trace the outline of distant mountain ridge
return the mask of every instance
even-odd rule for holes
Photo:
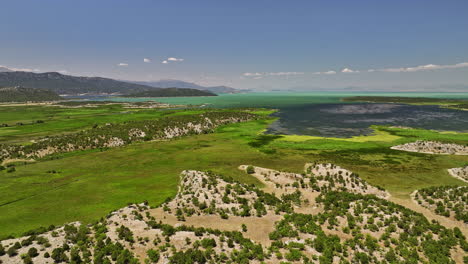
[[[12,87],[19,86],[29,88],[44,89],[52,91],[59,94],[66,95],[95,94],[108,94],[125,95],[163,88],[187,88],[207,91],[218,94],[225,93],[236,93],[244,91],[224,86],[206,87],[187,82],[175,80],[163,80],[155,82],[143,82],[123,81],[100,77],[89,77],[65,75],[57,72],[50,72],[40,73],[20,71],[13,71],[7,67],[0,66],[0,87]]]
[[[6,67],[2,66],[0,66],[0,72],[12,72],[14,71]]]
[[[145,91],[127,95],[124,96],[129,97],[184,97],[205,96],[217,96],[217,94],[207,91],[200,90],[196,89],[186,88],[176,88],[172,87],[170,88],[162,88]]]
[[[54,92],[49,90],[18,87],[7,87],[3,88],[0,88],[0,102],[35,102],[54,101],[60,100],[64,99]]]
[[[44,89],[53,91],[59,94],[84,94],[89,93],[104,94],[102,93],[111,94],[126,94],[144,91],[154,89],[154,87],[137,84],[118,81],[112,79],[99,77],[81,77],[59,74],[61,73],[54,72],[38,73],[14,71],[16,72],[0,72],[0,86],[6,87],[19,86],[30,88]]]
[[[144,85],[161,88],[169,88],[174,87],[183,88],[187,88],[210,91],[217,94],[228,93],[236,93],[245,92],[248,90],[241,90],[226,86],[215,86],[207,87],[196,84],[191,82],[187,82],[178,80],[168,79],[164,79],[166,80],[152,81],[147,82],[141,81],[131,81],[134,83]]]

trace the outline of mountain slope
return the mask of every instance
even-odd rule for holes
[[[14,71],[6,67],[2,66],[0,66],[0,72],[12,72]]]
[[[217,95],[208,91],[203,91],[195,89],[187,88],[177,88],[171,87],[173,88],[166,88],[156,89],[125,95],[128,97],[180,97],[201,96],[217,96]]]
[[[0,102],[22,102],[35,101],[33,102],[50,101],[61,100],[62,98],[54,92],[48,90],[18,87],[9,87],[5,88],[0,88]]]
[[[244,91],[233,88],[225,86],[219,86],[207,87],[199,85],[194,83],[177,80],[167,79],[165,80],[156,81],[148,82],[134,82],[134,83],[151,86],[153,87],[168,88],[174,87],[183,88],[189,88],[193,89],[204,90],[219,94],[226,93],[238,93]]]
[[[112,93],[127,94],[154,89],[154,87],[139,84],[124,82],[106,78],[96,77],[81,77],[65,75],[55,72],[40,73],[26,72],[0,72],[0,86],[7,87],[20,86],[30,88],[46,89],[61,94],[75,94],[92,93],[96,94],[105,93]]]

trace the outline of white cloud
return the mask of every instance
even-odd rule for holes
[[[163,64],[167,64],[173,62],[181,62],[185,60],[181,58],[168,57],[170,58],[166,58],[168,59],[162,61]]]
[[[305,73],[303,72],[271,72],[266,74],[268,75],[266,76],[287,76],[302,75]]]
[[[70,73],[66,70],[60,70],[56,72],[58,72],[58,73],[62,74],[66,74]]]
[[[336,71],[330,70],[331,71],[319,72],[315,72],[312,74],[319,75],[331,75],[336,74]]]
[[[152,60],[148,58],[144,58],[143,61],[146,63],[150,63],[151,61]]]
[[[250,73],[252,72],[248,72],[241,74],[245,77],[251,77],[254,79],[258,79],[269,76],[289,76],[302,75],[305,73],[303,72],[260,72],[262,73],[258,72]]]
[[[250,77],[257,76],[261,76],[264,74],[260,73],[256,72],[258,73],[251,73],[247,72],[242,74],[244,75],[242,76]]]
[[[344,68],[344,69],[340,71],[343,73],[359,73],[359,71],[350,69],[351,68]]]
[[[359,70],[354,70],[350,68],[344,68],[338,72],[333,70],[323,71],[308,73],[306,74],[321,75],[332,75],[340,73],[351,73],[370,72],[368,73],[377,72],[413,72],[424,71],[445,69],[449,69],[468,68],[468,62],[464,62],[455,64],[447,65],[442,65],[430,64],[412,67],[392,68],[377,69]],[[271,76],[290,76],[303,75],[307,73],[301,72],[246,72],[242,74],[241,78],[245,78],[260,79]],[[162,62],[164,63],[168,63],[169,58],[168,60]]]
[[[120,63],[116,66],[120,66],[125,67],[129,65],[130,64],[124,63]]]
[[[452,69],[463,68],[468,67],[468,62],[461,62],[463,63],[459,63],[450,65],[441,65],[431,64],[423,65],[412,67],[392,68],[379,69],[375,70],[369,70],[369,72],[379,71],[380,72],[414,72],[432,70],[448,69]]]
[[[171,61],[178,62],[184,61],[184,59],[180,58],[169,57],[167,60],[167,61]]]

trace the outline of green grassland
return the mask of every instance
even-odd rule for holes
[[[355,172],[372,184],[382,186],[398,197],[407,197],[413,190],[424,187],[442,185],[465,185],[461,181],[449,176],[446,169],[468,164],[468,156],[429,155],[391,150],[390,146],[420,139],[433,139],[468,144],[468,134],[454,133],[441,133],[433,131],[382,127],[375,127],[375,135],[348,139],[263,135],[262,131],[275,120],[266,116],[273,110],[260,109],[250,111],[262,115],[264,119],[219,127],[215,133],[192,136],[166,141],[156,141],[137,143],[104,151],[96,150],[61,154],[30,164],[17,166],[14,173],[0,172],[0,237],[11,234],[16,235],[31,229],[52,224],[57,225],[72,221],[91,222],[104,216],[109,212],[132,202],[149,201],[151,205],[157,205],[176,194],[180,171],[185,169],[206,170],[229,176],[246,183],[259,184],[254,178],[238,170],[240,164],[249,164],[287,171],[301,172],[306,161],[332,162]],[[117,122],[158,118],[165,115],[179,115],[210,110],[139,110],[117,115],[123,109],[113,105],[104,107],[67,109],[47,107],[31,108],[30,106],[10,108],[10,115],[1,110],[0,118],[7,117],[9,122],[15,123],[19,120],[34,120],[54,116],[46,123],[18,127],[18,131],[12,132],[6,128],[0,128],[0,142],[9,141],[24,142],[32,138],[49,133],[57,134],[91,127],[94,123]],[[67,123],[68,115],[72,119]]]
[[[38,137],[47,136],[68,132],[75,132],[83,129],[90,128],[95,124],[101,124],[111,122],[115,123],[133,120],[141,120],[154,118],[160,116],[166,112],[150,109],[126,109],[121,105],[114,104],[96,107],[66,108],[55,106],[46,106],[36,105],[17,107],[19,106],[0,106],[0,124],[6,124],[10,127],[4,127],[0,129],[0,142],[5,143],[12,143],[25,142]],[[40,119],[44,123],[37,123]],[[22,125],[17,124],[22,122]]]
[[[9,127],[0,127],[0,143],[19,143],[23,144],[35,139],[46,136],[75,132],[93,127],[95,124],[100,125],[108,123],[120,123],[128,121],[146,120],[158,118],[164,116],[197,114],[205,112],[210,110],[184,109],[185,110],[170,109],[127,109],[121,104],[110,104],[93,107],[88,107],[72,108],[46,105],[16,106],[0,106],[0,125],[5,124]],[[267,110],[257,110],[258,113],[271,113]],[[223,111],[231,111],[226,109]]]

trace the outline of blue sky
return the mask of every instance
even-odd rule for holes
[[[365,1],[356,0],[328,1],[180,1],[58,0],[3,0],[0,6],[0,64],[11,68],[44,71],[61,71],[72,75],[101,76],[125,80],[140,80],[179,79],[209,85],[228,85],[239,88],[268,89],[330,89],[356,87],[369,90],[426,90],[449,91],[468,88],[468,1],[395,0]]]

